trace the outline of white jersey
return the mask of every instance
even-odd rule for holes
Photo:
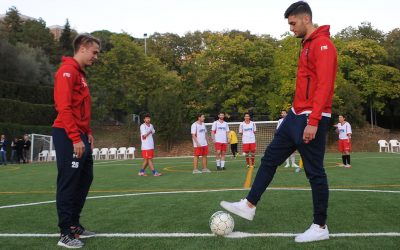
[[[346,121],[343,125],[340,123],[337,124],[337,126],[339,133],[339,139],[349,139],[348,134],[352,134],[352,132],[351,125],[347,122]]]
[[[278,129],[282,123],[284,119],[285,118],[281,118],[280,120],[279,118],[276,129]]]
[[[212,124],[212,132],[214,132],[215,138],[215,142],[220,143],[226,143],[228,142],[227,137],[227,132],[229,132],[229,128],[228,124],[224,121],[222,123],[218,120]]]
[[[247,124],[246,122],[242,122],[239,127],[239,133],[242,133],[242,142],[243,144],[256,143],[255,133],[256,131],[256,124],[253,122],[251,121]]]
[[[206,127],[204,123],[199,124],[198,122],[194,122],[191,126],[191,134],[196,136],[197,138],[197,140],[201,147],[202,146],[207,146],[208,144],[206,139],[206,135],[207,131]],[[193,146],[196,147],[197,147],[197,145],[194,139],[193,140]]]
[[[154,128],[152,124],[146,125],[148,124],[144,123],[140,126],[141,142],[141,149],[144,150],[149,150],[154,149],[154,144],[153,135],[155,132]],[[144,139],[143,140],[143,135],[145,135],[149,133],[151,130],[151,133]]]

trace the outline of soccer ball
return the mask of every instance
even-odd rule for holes
[[[216,211],[211,217],[209,221],[210,228],[212,232],[213,233],[217,235],[221,236],[229,234],[233,231],[234,227],[234,220],[230,214],[226,212],[222,211]]]

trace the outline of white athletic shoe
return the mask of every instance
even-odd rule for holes
[[[343,167],[347,168],[351,168],[351,165],[348,164]]]
[[[221,201],[220,204],[224,209],[243,218],[252,221],[255,215],[256,207],[250,208],[247,204],[247,199],[241,199],[241,201],[237,202],[231,202]]]
[[[207,168],[203,169],[202,168],[202,173],[211,173],[211,171]]]
[[[288,164],[283,167],[285,168],[289,168],[291,166]]]
[[[296,164],[293,164],[292,167],[298,168],[300,167]]]
[[[295,237],[295,242],[309,242],[325,240],[329,239],[329,234],[328,227],[329,226],[325,225],[325,228],[320,228],[320,226],[316,224],[312,224],[309,229],[304,232],[305,233],[300,234]]]
[[[301,171],[300,167],[297,167],[295,170],[296,173],[299,173]]]
[[[195,174],[200,174],[203,172],[198,170],[199,169],[194,169],[192,173]]]

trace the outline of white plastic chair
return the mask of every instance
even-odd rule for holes
[[[55,161],[56,159],[56,151],[55,150],[51,150],[50,155],[50,159],[51,161]]]
[[[397,149],[396,151],[399,152],[400,150],[400,142],[397,140],[393,139],[389,141],[390,148],[392,153],[394,153],[394,149],[398,148]]]
[[[49,152],[48,150],[44,150],[38,154],[38,161],[47,161],[49,156]]]
[[[99,159],[103,159],[102,158],[106,160],[108,159],[108,153],[109,149],[107,148],[101,148],[99,152]]]
[[[120,147],[117,152],[117,159],[126,159],[126,147]]]
[[[99,148],[93,148],[92,152],[92,156],[94,160],[98,160],[99,158],[99,150],[100,152]]]
[[[389,145],[387,141],[385,140],[379,140],[378,142],[379,148],[379,152],[382,152],[382,147],[386,153],[387,152],[389,151]]]
[[[108,152],[108,159],[117,159],[117,148],[110,148]]]
[[[126,158],[128,159],[135,159],[135,154],[134,156],[135,151],[135,147],[129,147],[126,152]],[[131,155],[131,158],[130,157]]]

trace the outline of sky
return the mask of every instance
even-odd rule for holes
[[[71,26],[80,33],[101,30],[108,30],[114,32],[125,32],[140,39],[146,33],[150,35],[155,32],[164,33],[168,32],[180,35],[198,30],[221,31],[235,29],[243,31],[247,30],[256,35],[267,34],[279,39],[289,28],[287,21],[282,17],[287,7],[296,0],[83,0],[0,0],[0,14],[4,14],[12,6],[16,6],[20,13],[36,18],[40,17],[46,22],[47,26],[58,25],[63,26],[68,18]],[[366,21],[371,23],[374,28],[387,32],[395,28],[400,28],[400,22],[397,16],[400,12],[400,0],[308,0],[313,12],[313,22],[319,25],[329,24],[333,35],[345,28],[351,26],[356,27]]]

